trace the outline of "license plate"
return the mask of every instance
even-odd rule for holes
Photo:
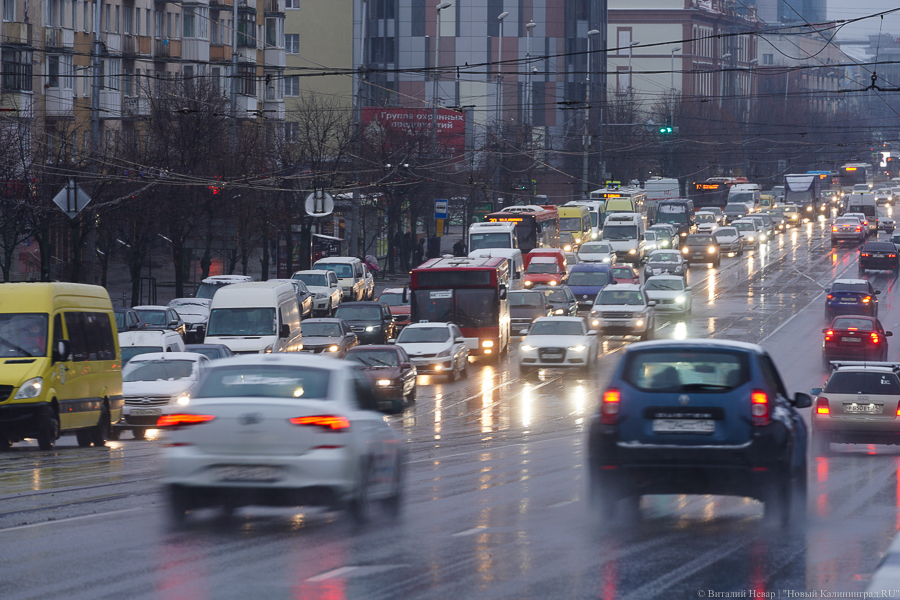
[[[654,419],[653,424],[653,433],[663,433],[710,434],[714,432],[715,428],[715,421],[706,419],[699,420],[689,419]]]
[[[871,256],[874,258],[883,258],[886,256],[883,254],[872,254]]]
[[[133,408],[129,411],[131,416],[160,416],[162,412],[161,408]]]
[[[842,342],[857,343],[862,342],[861,338],[847,337],[842,337],[841,340]]]
[[[562,358],[563,355],[560,353],[545,353],[541,356],[544,358],[551,359],[557,359]]]
[[[273,467],[263,466],[248,466],[234,465],[219,467],[216,471],[216,479],[220,481],[274,481],[280,478],[280,474],[279,469]]]
[[[843,406],[845,413],[860,414],[881,414],[883,411],[883,405],[879,404],[871,404],[845,403]]]
[[[856,299],[852,298],[843,298],[839,301],[842,303],[856,303]]]

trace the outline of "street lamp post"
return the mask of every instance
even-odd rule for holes
[[[435,56],[433,76],[432,119],[432,144],[435,151],[437,146],[437,110],[439,87],[438,83],[440,75],[438,67],[439,59],[439,45],[441,36],[440,27],[441,11],[451,6],[452,2],[446,1],[436,5],[436,21],[435,44]]]
[[[753,70],[754,66],[758,64],[758,59],[754,57],[749,63],[748,85],[747,94],[747,105],[746,111],[747,115],[746,117],[749,123],[750,115],[751,104],[752,88],[752,80]]]
[[[721,56],[721,60],[722,68],[720,75],[720,85],[719,108],[722,107],[725,90],[725,78],[724,63],[727,59],[731,58],[732,54],[730,53],[726,53]]]
[[[682,50],[681,46],[671,49],[671,70],[670,93],[670,125],[673,125],[674,117],[675,90],[674,83],[674,73],[675,69],[674,60],[674,54]]]
[[[502,76],[501,72],[502,50],[503,26],[503,22],[510,12],[504,11],[497,17],[499,21],[498,57],[497,61],[497,117],[498,121],[502,121]]]
[[[583,135],[583,162],[582,185],[583,199],[589,199],[589,156],[590,140],[589,119],[590,115],[591,87],[590,79],[592,62],[592,37],[600,33],[599,30],[593,29],[587,32],[587,43],[588,51],[586,59],[585,98],[584,130]]]
[[[628,53],[628,87],[627,91],[629,100],[633,100],[633,91],[632,58],[633,48],[641,43],[634,41],[629,44]]]
[[[530,66],[531,45],[533,33],[533,29],[538,25],[531,20],[526,25],[526,34],[527,38],[526,49],[526,66],[527,70],[526,91],[526,110],[525,119],[526,125],[530,126],[532,122],[533,90],[532,92],[532,72]]]

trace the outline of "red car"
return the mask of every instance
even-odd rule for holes
[[[408,289],[402,288],[390,288],[382,291],[377,301],[388,304],[394,323],[395,329],[395,335],[399,335],[400,330],[410,323],[410,294]]]
[[[615,265],[611,267],[614,279],[617,283],[640,284],[640,279],[638,275],[631,266],[623,265]]]
[[[893,336],[891,331],[885,331],[880,321],[874,317],[857,315],[836,316],[830,327],[823,329],[824,337],[822,354],[824,366],[829,369],[828,361],[839,359],[887,361],[888,348],[887,337]]]

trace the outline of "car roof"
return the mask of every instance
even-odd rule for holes
[[[863,279],[835,279],[831,284],[866,284],[870,281]]]
[[[717,339],[690,338],[682,340],[671,339],[665,340],[656,340],[629,344],[625,349],[626,352],[641,350],[645,350],[654,347],[662,347],[668,349],[674,349],[678,348],[689,349],[702,349],[709,350],[722,349],[737,350],[759,354],[766,354],[766,350],[759,345],[745,342],[731,340]]]
[[[863,249],[871,247],[874,248],[882,248],[887,249],[894,250],[895,248],[894,244],[888,241],[878,241],[872,240],[867,242],[863,245]]]
[[[848,362],[857,362],[855,361],[831,361],[839,364],[839,366],[832,371],[832,374],[839,372],[871,372],[887,374],[897,374],[897,369],[900,368],[900,365],[888,366],[883,363],[879,364],[865,364],[861,361],[858,361],[858,364],[841,364]]]
[[[680,255],[679,251],[674,249],[655,249],[657,250],[653,250],[650,254],[651,258],[654,254],[672,254],[672,253]]]
[[[313,269],[311,270],[305,270],[297,271],[292,275],[305,274],[317,274],[324,275],[328,273],[334,273],[334,271],[328,270],[320,270]]]
[[[588,262],[577,263],[572,269],[571,272],[600,272],[610,270],[610,266],[605,264],[600,264]]]
[[[356,353],[368,351],[372,350],[383,351],[388,350],[398,352],[403,349],[398,347],[395,345],[360,345],[354,347],[347,350],[347,353]]]
[[[403,329],[410,329],[436,327],[448,327],[451,323],[441,322],[430,322],[428,323],[413,323],[408,325]]]
[[[228,346],[221,344],[212,344],[203,343],[199,344],[189,344],[185,345],[186,351],[190,349],[201,349],[205,348],[222,349],[228,349]],[[165,353],[168,354],[173,354],[171,353]]]
[[[162,305],[140,305],[132,307],[135,310],[167,310],[169,307]]]
[[[338,307],[334,310],[339,310],[342,308],[362,306],[377,306],[381,307],[387,304],[385,302],[375,301],[355,301],[355,302],[344,304],[343,303]]]
[[[648,278],[647,281],[664,279],[669,280],[677,280],[682,281],[685,279],[679,275],[661,274],[659,275],[654,275]]]
[[[388,293],[398,293],[402,294],[405,288],[400,287],[402,288],[387,288],[381,291],[381,294]]]
[[[584,317],[576,316],[568,316],[554,315],[552,316],[545,316],[535,319],[535,321],[554,321],[575,322],[584,323],[585,320]]]
[[[199,362],[203,360],[203,355],[197,353],[184,351],[186,352],[160,352],[146,353],[135,356],[128,362],[141,361],[186,360],[195,362]]]
[[[310,323],[340,323],[344,321],[343,319],[335,318],[324,317],[322,318],[311,318],[303,320],[302,324],[304,325]]]
[[[608,289],[613,289],[617,292],[630,291],[643,291],[643,286],[639,284],[630,284],[618,283],[614,287]]]
[[[326,357],[305,353],[283,352],[264,354],[239,354],[225,361],[215,361],[211,364],[211,368],[217,368],[236,369],[243,365],[275,365],[307,367],[333,371],[348,370],[354,368],[350,364],[330,357]]]

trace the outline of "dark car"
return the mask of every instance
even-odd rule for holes
[[[685,240],[681,249],[684,258],[689,267],[691,263],[711,263],[717,268],[720,263],[720,246],[716,237],[711,234],[690,234]]]
[[[823,329],[824,337],[822,355],[826,368],[830,367],[827,362],[836,359],[869,360],[883,361],[887,360],[888,347],[887,337],[892,336],[892,332],[886,331],[879,320],[874,317],[854,315],[837,316],[828,328]]]
[[[618,500],[627,498],[637,504],[643,494],[712,494],[750,497],[764,502],[766,516],[782,524],[789,520],[792,505],[805,513],[807,470],[807,428],[797,409],[811,406],[811,396],[800,392],[790,399],[770,355],[759,345],[719,340],[669,340],[627,345],[607,389],[602,394],[600,407],[591,420],[588,442],[589,498],[611,519]]]
[[[389,345],[356,346],[347,352],[345,359],[359,363],[362,367],[364,373],[372,382],[378,395],[388,399],[402,398],[408,403],[416,401],[416,388],[417,370],[411,363],[409,357],[401,347]]]
[[[860,271],[871,270],[882,270],[897,271],[900,264],[897,251],[892,243],[888,241],[868,241],[861,247],[859,255],[859,267]]]
[[[538,291],[542,293],[549,306],[552,315],[577,316],[578,308],[578,303],[571,289],[567,285],[559,286],[540,285],[533,288],[533,291]]]
[[[147,326],[139,314],[134,309],[128,308],[114,308],[114,313],[118,332],[146,330]]]
[[[834,281],[830,287],[826,289],[825,317],[829,322],[835,314],[860,314],[878,317],[878,301],[877,296],[881,290],[875,290],[869,281],[861,279],[840,279]]]
[[[232,357],[234,354],[229,347],[222,344],[189,344],[185,346],[185,352],[192,352],[202,354],[213,360]]]
[[[146,324],[146,330],[170,330],[175,331],[181,335],[182,339],[186,337],[188,328],[187,324],[178,314],[176,310],[165,306],[148,305],[144,306],[137,306],[133,308],[141,317]]]
[[[358,345],[358,337],[349,324],[339,318],[312,318],[304,321],[302,325],[303,352],[322,354],[336,358],[343,358],[348,350]]]
[[[387,344],[388,340],[394,337],[394,323],[390,309],[387,303],[372,301],[363,301],[343,304],[335,310],[334,317],[346,321],[357,335],[360,344]]]
[[[540,317],[551,315],[551,307],[543,293],[535,290],[516,290],[508,292],[508,301],[511,323],[511,335],[526,335],[533,321]]]
[[[579,311],[590,311],[598,293],[608,285],[616,283],[610,265],[597,263],[580,263],[573,268],[569,275],[568,285],[577,300]]]

